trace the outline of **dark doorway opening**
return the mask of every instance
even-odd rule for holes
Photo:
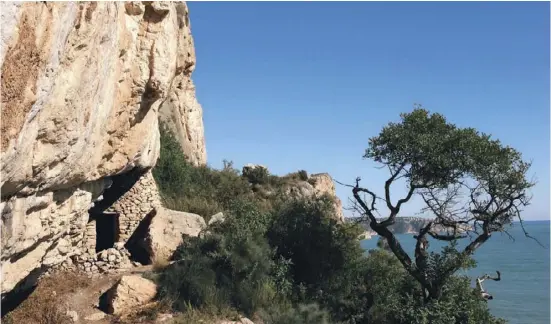
[[[151,252],[147,246],[147,234],[148,230],[153,218],[157,214],[156,210],[152,210],[151,212],[144,217],[138,226],[125,245],[125,248],[129,251],[131,260],[139,262],[144,265],[152,264],[151,256]]]
[[[114,247],[115,242],[117,242],[119,238],[119,217],[118,213],[109,213],[105,212],[97,215],[93,218],[96,223],[96,253]]]

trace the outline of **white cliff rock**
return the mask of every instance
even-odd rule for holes
[[[294,183],[288,185],[285,191],[289,196],[300,198],[311,197],[313,196],[318,197],[326,194],[333,199],[335,211],[335,219],[340,222],[344,222],[344,217],[342,209],[342,202],[336,195],[335,185],[330,175],[326,173],[316,174],[310,175],[307,181],[302,181]]]
[[[144,305],[153,300],[157,292],[157,288],[154,282],[137,275],[130,275],[126,276],[123,276],[107,294],[107,312],[111,314],[119,315],[131,312],[137,307]]]
[[[182,234],[190,236],[198,236],[201,231],[207,227],[205,221],[200,215],[172,210],[160,207],[157,211],[151,222],[145,240],[146,248],[152,261],[157,258],[169,260],[182,241]]]
[[[334,182],[331,176],[327,173],[321,173],[319,174],[315,174],[310,176],[308,180],[313,186],[315,191],[317,195],[327,194],[331,196],[334,200],[334,204],[335,210],[337,214],[336,219],[342,222],[344,221],[343,209],[341,200],[336,196],[336,191]]]
[[[197,102],[191,80],[195,57],[187,7],[184,2],[2,2],[0,6],[2,31],[0,44],[1,84],[1,169],[2,293],[10,291],[34,269],[60,263],[79,252],[88,217],[88,210],[94,201],[105,189],[108,176],[120,174],[135,168],[146,169],[153,167],[159,155],[158,117],[161,104],[169,102],[175,109],[164,109],[163,118],[174,120],[185,132],[177,134],[189,157],[196,164],[204,164],[206,160],[201,108]]]
[[[222,223],[225,221],[225,217],[223,213],[224,212],[220,212],[210,217],[208,224],[210,226],[216,223]]]

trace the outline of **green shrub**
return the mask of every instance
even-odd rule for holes
[[[177,141],[167,128],[161,126],[161,142],[160,157],[153,171],[154,177],[158,185],[165,206],[171,209],[199,214],[208,220],[210,216],[227,209],[234,200],[240,197],[252,197],[253,194],[247,181],[240,176],[238,171],[233,168],[230,162],[225,161],[224,169],[220,171],[212,169],[207,166],[195,166],[188,162]]]
[[[273,222],[268,233],[270,243],[280,257],[291,260],[290,274],[294,285],[295,300],[305,303],[313,301],[330,310],[334,320],[344,321],[353,318],[358,313],[363,313],[366,305],[361,299],[363,286],[362,267],[365,262],[364,251],[360,246],[357,238],[361,230],[357,225],[349,224],[337,224],[333,216],[335,211],[331,199],[323,197],[319,199],[292,200],[282,205],[276,210]]]
[[[270,182],[271,178],[268,169],[265,168],[261,166],[255,166],[257,167],[248,168],[246,172],[243,173],[243,177],[247,179],[249,183],[253,184],[267,184]]]
[[[302,181],[307,181],[309,177],[308,178],[308,174],[307,171],[303,170],[299,170],[301,171],[298,171],[299,179]]]
[[[237,201],[231,205],[225,222],[216,224],[202,237],[186,238],[175,253],[175,257],[178,261],[164,270],[158,277],[160,298],[170,298],[176,300],[175,308],[180,311],[185,310],[188,304],[194,307],[201,307],[208,305],[216,309],[235,308],[249,315],[259,308],[266,307],[274,302],[278,297],[278,286],[285,286],[271,275],[273,269],[277,269],[275,265],[273,253],[264,236],[268,224],[267,217],[260,212],[253,202]]]
[[[456,324],[479,323],[498,324],[505,323],[502,319],[498,319],[490,314],[487,303],[474,292],[467,277],[453,276],[450,281],[444,287],[442,299],[425,304],[421,287],[403,268],[395,256],[383,249],[371,250],[367,262],[365,279],[368,284],[368,298],[369,302],[366,323],[427,324]]]
[[[277,248],[278,254],[285,258],[291,259],[293,263],[293,275],[296,282],[307,286],[316,285],[337,271],[346,267],[347,261],[362,255],[362,251],[356,238],[359,234],[358,229],[349,225],[338,225],[333,217],[334,208],[330,200],[324,197],[320,199],[294,200],[280,207],[277,211],[268,235],[271,245]]]

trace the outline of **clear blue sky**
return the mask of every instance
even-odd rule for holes
[[[219,168],[224,158],[232,160],[238,168],[247,163],[265,164],[274,174],[283,174],[301,169],[314,173],[327,172],[340,181],[352,183],[356,176],[362,176],[364,185],[380,192],[387,173],[362,158],[369,137],[376,135],[387,122],[399,120],[399,112],[410,111],[414,103],[421,103],[429,110],[442,113],[458,125],[475,127],[496,137],[521,151],[526,159],[533,160],[533,172],[539,182],[534,191],[533,203],[525,215],[527,219],[549,219],[549,122],[549,61],[549,2],[518,3],[402,3],[242,2],[238,3],[190,2],[190,17],[196,47],[197,67],[194,75],[198,98],[203,107],[208,159],[211,166]],[[338,187],[337,192],[345,205],[350,194],[349,188]],[[404,215],[415,213],[421,204],[414,201],[402,211]],[[405,192],[397,188],[393,200]]]

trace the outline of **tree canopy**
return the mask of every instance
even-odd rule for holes
[[[441,298],[444,285],[458,269],[473,265],[469,257],[496,232],[505,232],[515,218],[522,222],[521,213],[530,200],[529,189],[535,184],[526,177],[531,164],[523,160],[521,154],[513,148],[504,145],[487,134],[482,133],[473,128],[461,128],[447,121],[443,115],[430,112],[417,106],[411,113],[402,113],[400,123],[388,123],[377,136],[370,138],[364,157],[373,160],[387,168],[390,175],[384,186],[384,197],[378,197],[371,188],[360,186],[360,177],[352,189],[357,211],[369,220],[371,228],[387,241],[389,247],[410,275],[423,286],[426,302]],[[394,223],[403,205],[409,202],[414,195],[418,195],[424,202],[423,211],[435,219],[416,234],[415,260],[411,259],[389,228]],[[403,179],[407,186],[407,195],[394,203],[391,199],[391,189],[398,179]],[[440,253],[428,252],[428,237],[453,243]],[[374,213],[380,200],[384,202],[389,212],[383,220],[377,220]],[[457,240],[470,239],[469,243],[462,249],[457,249]]]

